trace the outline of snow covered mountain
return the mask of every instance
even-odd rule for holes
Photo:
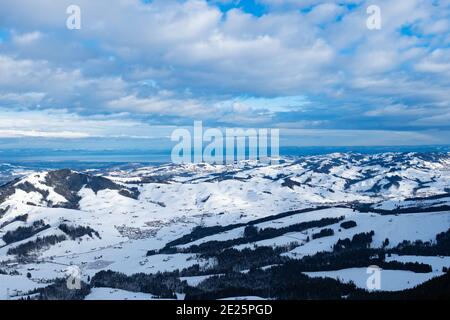
[[[281,159],[278,164],[269,165],[253,161],[244,161],[231,165],[192,164],[113,168],[102,173],[82,172],[63,170],[33,172],[4,184],[0,189],[0,299],[29,297],[52,298],[168,298],[186,295],[190,298],[220,298],[246,296],[258,296],[263,298],[342,297],[360,297],[366,294],[367,266],[378,265],[383,269],[380,292],[398,292],[414,294],[413,287],[446,277],[446,270],[450,265],[450,153],[388,153],[371,155],[339,154]],[[67,295],[55,297],[53,287],[66,287],[67,271],[77,267],[83,285],[81,290],[68,290]],[[307,292],[292,289],[291,295],[281,294],[287,270],[294,270],[298,281]],[[280,279],[268,288],[265,278]],[[332,289],[323,291],[315,289],[322,286]]]

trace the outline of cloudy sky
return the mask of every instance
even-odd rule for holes
[[[280,128],[285,145],[392,145],[445,144],[450,140],[450,0],[350,0],[332,1],[310,0],[66,0],[0,0],[0,138],[3,142],[51,139],[61,141],[103,139],[151,141],[168,137],[175,127],[192,125],[194,120],[202,120],[205,126],[230,127]],[[66,8],[77,4],[81,10],[81,30],[68,30]],[[381,30],[368,30],[366,23],[369,16],[366,11],[371,4],[381,8]]]

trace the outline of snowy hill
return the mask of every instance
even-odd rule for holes
[[[385,269],[386,279],[399,278],[398,283],[390,281],[386,291],[404,290],[443,275],[445,267],[450,267],[450,168],[450,154],[385,153],[376,155],[340,154],[283,159],[277,164],[270,165],[251,161],[244,161],[231,165],[192,164],[113,168],[101,174],[68,170],[31,172],[0,187],[0,282],[10,290],[0,293],[0,298],[45,295],[45,287],[64,283],[56,279],[66,279],[67,267],[76,266],[81,270],[81,279],[88,287],[88,298],[126,298],[128,292],[130,298],[170,298],[183,291],[194,297],[230,298],[228,294],[217,289],[240,279],[240,283],[283,273],[285,268],[296,268],[302,276],[298,281],[313,287],[320,280],[336,289],[336,294],[365,289],[362,273],[369,265],[376,264]],[[135,285],[144,281],[171,284],[152,292]],[[246,288],[232,296],[257,296],[269,298],[262,287],[253,291]],[[137,273],[144,273],[146,278],[137,280]]]

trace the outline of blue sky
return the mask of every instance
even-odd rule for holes
[[[100,148],[109,140],[115,144],[122,139],[125,148],[132,141],[144,146],[167,139],[174,127],[193,125],[194,120],[202,120],[205,126],[230,127],[280,128],[284,145],[400,145],[445,144],[450,140],[450,1],[408,0],[348,0],[332,1],[310,0],[155,0],[151,1],[129,0],[35,0],[0,0],[0,138],[6,145],[27,144],[28,139],[35,141],[58,141],[57,146],[76,140],[101,141]],[[68,30],[66,8],[74,3],[81,8],[82,30]],[[368,30],[366,8],[373,3],[381,8],[382,26],[380,30]]]

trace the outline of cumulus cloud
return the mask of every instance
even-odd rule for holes
[[[62,109],[78,117],[78,122],[93,116],[121,114],[123,121],[143,126],[147,123],[166,125],[188,123],[196,118],[214,124],[243,126],[248,125],[357,130],[367,129],[408,130],[441,129],[447,125],[435,121],[450,114],[450,62],[448,58],[450,5],[448,1],[404,0],[393,1],[379,0],[382,19],[382,30],[369,30],[366,26],[366,7],[373,2],[362,0],[331,1],[313,0],[304,1],[255,0],[253,5],[264,8],[262,15],[238,0],[156,0],[76,1],[81,8],[82,30],[69,30],[65,28],[66,8],[74,2],[67,0],[10,1],[0,0],[0,107],[16,112]]]

